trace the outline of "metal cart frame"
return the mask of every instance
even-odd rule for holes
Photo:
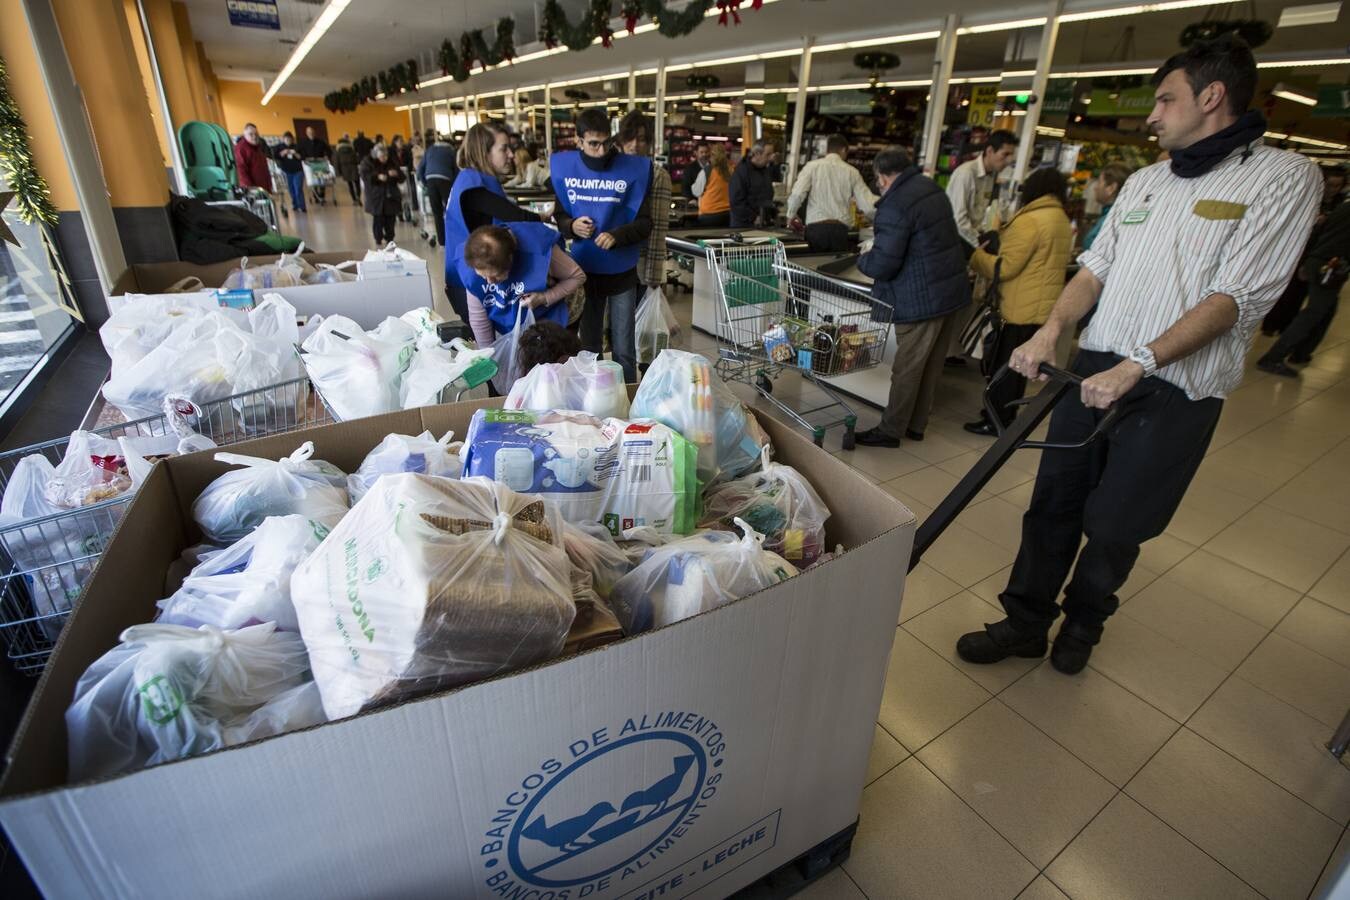
[[[882,359],[893,313],[890,307],[814,271],[788,262],[783,244],[774,239],[768,243],[745,246],[702,242],[719,296],[717,336],[723,342],[716,367],[723,380],[744,383],[812,434],[815,444],[822,447],[827,429],[843,426],[843,449],[854,450],[857,417],[851,406],[821,379],[876,366]],[[795,369],[827,398],[827,402],[807,409],[795,409],[773,395],[773,381],[784,369]]]
[[[39,675],[72,608],[134,493],[129,492],[99,503],[0,526],[0,637],[16,670]],[[199,404],[182,418],[191,429],[222,446],[250,439],[334,422],[305,377]],[[70,438],[63,438],[0,453],[0,490],[4,489],[21,458],[40,453],[55,465],[62,460]],[[109,438],[174,434],[174,424],[167,413],[95,429],[94,433]]]

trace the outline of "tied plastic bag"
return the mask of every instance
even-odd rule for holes
[[[711,363],[699,354],[676,350],[662,351],[645,374],[632,402],[630,413],[634,419],[653,419],[677,431],[698,446],[698,477],[703,486],[738,477],[754,469],[759,463],[761,449],[769,444],[769,440],[747,409],[716,376]]]
[[[524,331],[533,325],[535,321],[532,310],[523,304],[517,304],[517,313],[514,328],[510,331],[497,337],[492,346],[493,358],[497,365],[498,371],[491,381],[493,388],[500,394],[509,396],[516,381],[522,376],[520,360],[519,340]]]
[[[304,277],[305,283],[310,284],[330,284],[354,282],[359,278],[354,270],[358,264],[354,259],[336,265],[330,264],[318,264],[313,273]]]
[[[730,530],[738,518],[765,536],[765,547],[802,568],[813,564],[826,549],[824,524],[831,513],[805,477],[792,467],[771,461],[765,447],[760,471],[716,486],[707,493],[700,527],[719,527]]]
[[[381,477],[392,474],[415,473],[438,477],[459,478],[461,470],[460,452],[464,442],[453,442],[454,431],[447,432],[441,439],[434,438],[430,432],[425,431],[417,436],[390,434],[368,454],[357,471],[348,477],[347,485],[352,505],[356,504]]]
[[[621,366],[611,361],[600,360],[593,352],[583,351],[565,362],[539,364],[515,382],[504,404],[506,409],[553,410],[578,410],[600,418],[626,418],[629,413],[629,401]]]
[[[158,602],[158,622],[193,627],[209,625],[224,629],[237,629],[264,622],[274,622],[279,630],[297,632],[299,628],[290,596],[291,577],[296,567],[319,546],[330,530],[325,524],[297,516],[267,517],[254,531],[222,551],[210,553],[193,569],[173,595]]]
[[[625,529],[646,525],[665,533],[686,534],[693,530],[699,499],[695,447],[673,430],[657,423],[633,422],[613,418],[602,420],[579,412],[483,409],[474,413],[462,452],[465,476],[485,476],[521,493],[541,494],[556,502],[565,519],[574,523],[599,522],[615,535]]]
[[[743,533],[743,538],[721,531],[703,532],[649,551],[643,562],[615,585],[611,605],[625,630],[630,635],[679,621],[718,607],[793,577],[799,572],[790,562],[762,547],[764,537],[738,518],[735,523]]]
[[[383,248],[368,250],[362,260],[367,262],[376,261],[386,262],[403,260],[404,261],[414,261],[422,259],[414,253],[398,247],[395,242],[390,241]]]
[[[411,327],[400,333],[386,321],[382,325],[384,337],[377,336],[380,332],[368,334],[355,322],[343,316],[331,316],[323,320],[302,345],[302,359],[308,375],[335,418],[345,420],[381,414],[399,409],[401,377],[412,361]]]
[[[62,462],[52,471],[44,489],[44,494],[50,505],[63,509],[72,509],[112,499],[129,491],[133,485],[128,473],[126,460],[119,442],[92,432],[80,430],[71,434]]]
[[[576,616],[568,632],[563,651],[563,655],[571,655],[622,639],[624,634],[616,616],[600,598],[594,586],[591,574],[574,564],[570,567],[573,601],[576,607]]]
[[[676,345],[680,339],[680,330],[678,322],[665,297],[662,289],[658,285],[648,288],[635,314],[635,332],[637,360],[640,364],[651,364],[661,352]]]
[[[117,774],[226,747],[249,740],[317,724],[325,721],[312,683],[305,683],[309,660],[298,634],[280,632],[269,622],[230,632],[208,626],[196,630],[177,625],[149,624],[134,626],[121,633],[121,643],[92,664],[78,681],[73,702],[66,712],[70,777],[72,782]]]
[[[232,544],[242,538],[271,516],[299,515],[332,528],[348,512],[347,476],[329,463],[311,459],[315,449],[312,442],[305,442],[288,457],[278,461],[229,453],[216,453],[215,460],[244,468],[228,472],[212,481],[198,497],[192,507],[193,516],[208,541],[220,545]]]
[[[565,549],[573,565],[588,575],[593,589],[601,599],[608,601],[615,584],[631,570],[634,564],[604,526],[594,523],[566,524],[563,531]]]
[[[266,290],[295,287],[303,284],[304,268],[295,259],[284,255],[274,263],[250,267],[248,257],[243,257],[240,261],[240,268],[232,270],[226,277],[222,285],[222,290]]]
[[[450,480],[405,473],[381,478],[292,577],[292,598],[326,713],[335,719],[369,708],[470,682],[554,657],[560,653],[575,615],[567,557],[561,546],[562,522],[555,507],[536,497],[524,497],[486,479]]]
[[[299,329],[295,307],[280,295],[268,293],[257,306],[248,312],[249,324],[254,340],[248,343],[236,364],[237,374],[233,381],[233,394],[249,394],[230,401],[245,432],[251,434],[265,431],[270,423],[291,423],[300,421],[299,409],[306,397],[306,389],[299,384],[268,392],[261,389],[299,380],[301,373],[301,365],[294,349],[299,343]]]

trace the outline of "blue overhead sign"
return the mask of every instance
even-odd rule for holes
[[[280,30],[278,7],[276,3],[269,0],[226,0],[230,24],[234,26],[276,30]]]

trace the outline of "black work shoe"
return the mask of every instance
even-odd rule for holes
[[[1312,355],[1294,354],[1289,357],[1287,361],[1294,364],[1303,365],[1310,363],[1312,359]]]
[[[887,435],[874,428],[854,433],[856,445],[892,448],[898,448],[900,444],[900,439]]]
[[[1282,361],[1272,362],[1258,361],[1256,367],[1262,371],[1279,376],[1295,378],[1298,377],[1299,372]]]
[[[910,429],[906,429],[904,435],[906,439],[916,442],[922,442],[924,439],[924,433]]]
[[[1067,623],[1055,638],[1051,652],[1051,664],[1058,671],[1067,675],[1079,674],[1087,664],[1093,649],[1093,644],[1069,632]]]
[[[982,420],[963,424],[963,429],[968,432],[973,434],[992,437],[997,435],[997,431],[990,421]]]
[[[1000,622],[986,624],[984,630],[965,634],[957,642],[956,650],[961,659],[974,664],[991,664],[1011,657],[1030,658],[1042,658],[1047,650],[1048,642],[1045,635],[1026,636],[1016,631],[1006,619]]]
[[[961,356],[947,356],[944,361],[944,366],[950,368],[963,368],[967,366],[967,362],[965,358]]]

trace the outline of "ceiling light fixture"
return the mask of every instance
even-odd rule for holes
[[[1341,8],[1341,2],[1335,2],[1296,6],[1291,6],[1283,8],[1276,28],[1303,26],[1319,24],[1331,24],[1338,20]]]
[[[1061,23],[1100,19],[1154,12],[1162,12],[1196,7],[1220,5],[1227,3],[1241,2],[1241,0],[1173,0],[1166,2],[1134,5],[1096,10],[1064,13],[1059,18]]]
[[[1271,92],[1273,96],[1308,106],[1316,106],[1318,102],[1317,98],[1304,93],[1280,83]]]
[[[941,35],[941,31],[928,31],[887,37],[830,43],[812,47],[812,53],[832,52],[841,50],[860,49],[870,47],[938,39]]]
[[[263,97],[261,102],[264,106],[268,104],[303,61],[308,54],[334,23],[351,2],[351,0],[329,0],[328,4],[321,12],[308,32],[296,46],[291,55]]]
[[[1031,27],[1040,27],[1046,25],[1046,17],[1037,17],[1019,20],[970,26],[959,27],[957,31],[958,36],[987,33]]]
[[[1257,63],[1257,69],[1273,68],[1312,67],[1342,65],[1350,64],[1350,54],[1340,57],[1313,59],[1279,60],[1262,61]]]

